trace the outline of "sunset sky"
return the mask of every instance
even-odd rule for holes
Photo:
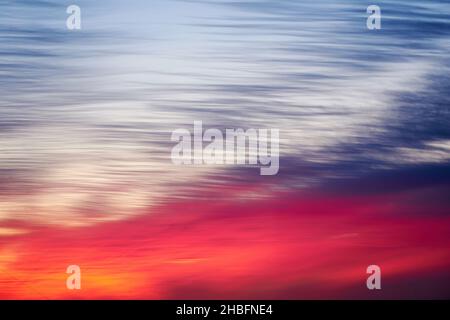
[[[0,2],[0,299],[373,299],[450,298],[450,1],[270,0],[153,0],[107,1],[7,0]],[[280,130],[280,170],[276,176],[261,176],[257,167],[211,165],[175,166],[171,160],[171,133],[179,128],[191,130],[195,121],[202,121],[205,128],[275,128]],[[366,289],[366,267],[377,264],[382,270],[382,290]],[[366,8],[375,3],[382,9],[382,30],[368,30]],[[74,3],[81,8],[82,30],[67,30],[67,7]],[[70,264],[81,267],[81,290],[66,289],[66,269]]]

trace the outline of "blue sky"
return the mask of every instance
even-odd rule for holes
[[[208,182],[211,175],[218,175],[228,179],[254,179],[255,170],[245,169],[237,176],[227,168],[196,168],[188,173],[172,167],[167,157],[170,153],[170,132],[181,127],[191,128],[193,121],[200,120],[209,127],[280,128],[282,160],[279,178],[287,188],[320,183],[329,179],[355,177],[385,170],[413,170],[423,166],[448,165],[450,148],[448,71],[449,63],[449,5],[442,1],[376,1],[383,11],[382,30],[369,32],[366,27],[366,4],[359,1],[256,1],[77,1],[82,11],[82,31],[68,31],[65,26],[67,1],[4,1],[1,6],[0,94],[1,169],[8,177],[2,188],[14,193],[18,190],[34,190],[44,198],[58,195],[69,200],[62,207],[72,208],[99,196],[112,207],[116,206],[108,190],[110,185],[134,185],[120,196],[137,206],[167,198],[167,185],[190,189],[189,181]],[[26,201],[20,195],[4,212]],[[128,209],[118,209],[114,217],[127,213]],[[68,219],[78,221],[76,212]]]

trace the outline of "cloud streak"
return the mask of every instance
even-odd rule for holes
[[[365,297],[361,271],[376,259],[386,266],[388,280],[400,283],[383,297],[449,297],[448,289],[439,284],[448,278],[449,183],[450,138],[449,37],[450,6],[447,1],[383,1],[383,29],[372,33],[366,29],[366,12],[360,1],[225,1],[132,1],[77,1],[82,10],[82,31],[66,31],[66,2],[20,0],[0,3],[0,284],[0,298],[75,298],[60,286],[67,264],[82,263],[88,291],[75,297],[114,298],[230,297],[237,298]],[[172,131],[179,128],[191,129],[193,121],[203,121],[205,128],[280,128],[280,173],[274,177],[261,177],[255,168],[209,166],[175,167],[170,160]],[[401,283],[412,274],[424,291],[412,295]]]

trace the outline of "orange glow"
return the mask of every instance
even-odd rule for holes
[[[26,299],[76,299],[99,298],[113,299],[130,298],[138,299],[183,298],[312,298],[337,297],[365,293],[366,266],[375,263],[382,267],[384,284],[388,286],[390,277],[447,270],[450,264],[449,245],[450,218],[444,217],[402,217],[401,212],[409,208],[403,196],[390,196],[388,206],[376,196],[370,197],[335,198],[331,196],[295,197],[289,194],[280,194],[278,199],[245,202],[226,200],[171,203],[154,209],[146,215],[134,219],[86,227],[64,229],[44,226],[20,226],[30,233],[2,237],[0,256],[0,297]],[[68,291],[65,286],[66,267],[71,264],[80,265],[82,272],[82,290]]]

